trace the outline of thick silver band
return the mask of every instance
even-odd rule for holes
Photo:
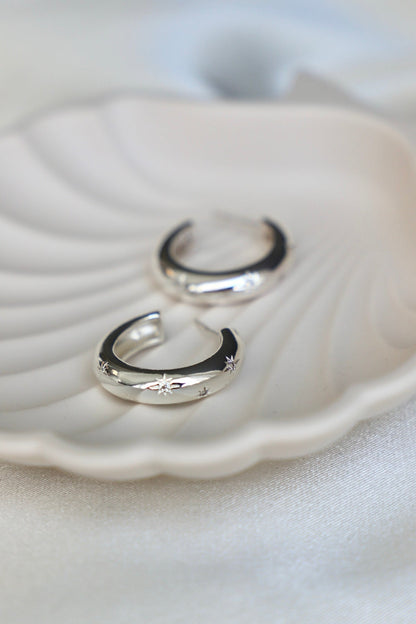
[[[123,358],[128,358],[142,350],[163,343],[163,330],[159,311],[132,319],[112,331],[97,348],[94,371],[98,379],[105,389],[121,398],[143,403],[163,405],[186,402],[201,399],[220,390],[230,383],[239,370],[242,362],[244,348],[241,339],[235,331],[225,327],[219,332],[220,346],[212,356],[201,362],[181,368],[159,370],[135,367],[127,363]]]
[[[170,294],[181,299],[194,303],[207,304],[232,304],[258,296],[266,291],[284,274],[291,256],[291,246],[285,233],[272,220],[264,219],[262,223],[266,233],[271,239],[271,249],[263,258],[253,264],[226,271],[220,271],[216,272],[195,270],[180,263],[175,257],[175,253],[178,246],[183,246],[192,226],[192,221],[188,221],[181,224],[166,237],[158,249],[154,261],[154,269],[156,277],[163,288]]]

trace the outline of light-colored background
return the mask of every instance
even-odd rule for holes
[[[230,479],[194,483],[161,477],[144,482],[121,484],[99,483],[49,470],[4,466],[0,470],[0,619],[6,623],[229,622],[413,623],[416,618],[416,400],[390,414],[359,426],[338,444],[317,455],[287,463],[266,463]],[[416,111],[416,8],[413,2],[339,1],[266,2],[88,2],[28,1],[6,2],[0,2],[0,128],[4,128],[59,105],[121,91],[145,91],[192,97],[280,98],[292,87],[298,72],[304,69],[336,85],[367,106],[384,109],[412,128]],[[297,84],[296,99],[337,100],[336,90],[304,76]]]

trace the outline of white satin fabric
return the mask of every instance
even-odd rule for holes
[[[57,0],[0,0],[0,38],[1,122],[11,124],[35,112],[83,98],[132,89],[201,98],[251,98],[274,99],[289,89],[299,71],[308,71],[338,84],[363,101],[400,113],[414,114],[416,94],[416,8],[413,1],[375,0],[232,0],[225,2],[218,0],[159,0],[152,2],[145,0],[100,0],[61,2]]]
[[[336,445],[314,456],[283,463],[266,463],[229,479],[195,482],[164,477],[133,483],[101,483],[47,469],[0,466],[0,622],[7,624],[99,624],[143,622],[254,623],[413,624],[416,620],[416,404],[415,400],[387,415],[362,424]],[[12,2],[0,1],[0,125],[4,128],[50,106],[121,89],[141,89],[199,97],[251,97],[276,98],[289,89],[299,69],[307,69],[337,82],[357,97],[393,112],[412,136],[416,96],[414,38],[415,8],[385,1],[264,3],[132,2],[71,3],[70,7],[52,0]],[[303,75],[289,99],[349,102],[338,90]]]
[[[396,412],[359,426],[338,444],[312,457],[281,463],[265,463],[234,477],[222,480],[194,482],[163,477],[135,483],[102,483],[45,469],[3,466],[0,471],[0,618],[6,624],[87,624],[217,622],[247,624],[335,624],[414,624],[416,609],[416,490],[415,401]]]

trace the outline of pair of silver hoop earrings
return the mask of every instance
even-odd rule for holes
[[[244,354],[244,344],[237,332],[229,328],[222,328],[218,334],[220,346],[211,357],[189,366],[171,369],[152,369],[133,366],[127,360],[144,349],[161,344],[164,339],[160,313],[152,312],[128,321],[110,332],[98,347],[96,353],[94,370],[99,381],[106,390],[121,398],[142,403],[164,405],[198,400],[219,391],[230,383],[240,369]],[[154,258],[154,274],[164,290],[173,296],[192,303],[205,304],[232,304],[254,298],[269,290],[284,273],[291,258],[291,245],[287,236],[277,224],[267,218],[261,222],[266,234],[271,240],[270,250],[262,259],[249,265],[227,271],[198,271],[181,264],[176,257],[179,248],[185,245],[191,231],[192,221],[186,221],[167,235],[158,248]]]

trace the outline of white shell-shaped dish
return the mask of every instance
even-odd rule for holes
[[[211,477],[230,474],[265,458],[290,458],[322,448],[362,420],[396,405],[416,391],[416,180],[413,154],[405,141],[384,123],[364,115],[334,109],[261,105],[205,104],[126,98],[54,114],[3,136],[0,141],[0,344],[2,376],[0,382],[0,459],[7,461],[56,466],[90,476],[118,479],[146,477],[162,472],[190,477]],[[246,356],[239,377],[222,392],[197,403],[166,408],[129,403],[112,396],[98,386],[91,367],[96,343],[118,323],[156,309],[162,310],[168,337],[166,344],[143,355],[141,363],[158,367],[180,366],[208,355],[215,347],[191,322],[196,316],[215,328],[234,326],[247,343]],[[156,243],[165,232],[186,217],[195,219],[197,243],[190,257],[195,265],[225,268],[254,259],[264,250],[254,232],[231,221],[220,226],[212,214],[218,209],[251,218],[267,216],[282,223],[294,240],[294,261],[288,274],[273,291],[254,301],[232,307],[196,308],[170,299],[155,286],[148,266]]]

